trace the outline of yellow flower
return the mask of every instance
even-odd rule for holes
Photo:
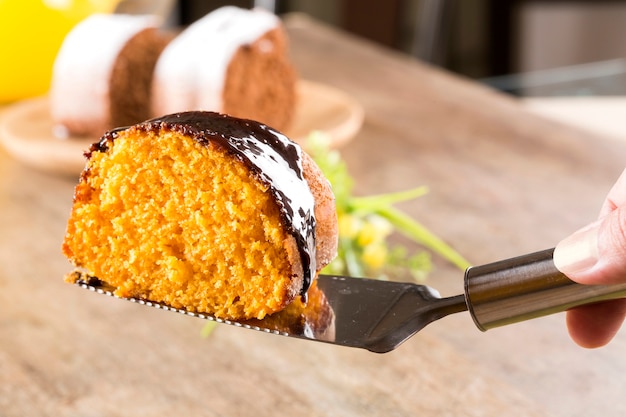
[[[338,213],[338,226],[339,234],[340,238],[345,239],[354,239],[357,235],[362,226],[362,221],[358,218],[352,215],[345,213]]]
[[[376,242],[384,241],[389,234],[393,231],[391,224],[383,218],[376,216],[369,216],[363,224],[358,233],[357,240],[357,244],[362,247],[365,247]]]
[[[381,241],[367,246],[364,249],[361,256],[362,262],[369,268],[373,270],[377,270],[383,267],[387,260],[388,251],[385,243]]]

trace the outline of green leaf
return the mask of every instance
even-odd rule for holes
[[[212,333],[216,327],[217,323],[218,322],[212,321],[208,321],[203,327],[201,330],[201,337],[206,338],[208,338]]]

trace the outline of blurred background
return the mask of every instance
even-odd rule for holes
[[[110,12],[155,13],[163,15],[170,26],[186,25],[223,5],[232,4],[244,7],[264,7],[279,15],[299,12],[369,40],[518,97],[618,96],[626,94],[626,0],[480,0],[240,0],[236,1],[202,0],[0,0],[0,56],[14,58],[0,64],[0,104],[43,94],[48,90],[52,62],[65,35],[73,25],[92,12]]]
[[[614,139],[626,140],[626,60],[626,0],[316,0],[258,0],[237,2],[242,6],[258,6],[267,8],[278,14],[301,12],[341,29],[518,98],[528,111]],[[233,2],[223,1],[178,0],[174,8],[175,19],[184,24],[194,20],[213,8]]]
[[[613,95],[626,93],[626,1],[620,0],[418,0],[319,0],[314,2],[305,0],[223,1],[179,0],[176,6],[177,19],[183,23],[191,22],[215,7],[235,3],[244,7],[259,6],[268,8],[279,14],[294,12],[303,12],[327,23],[459,74],[484,82],[509,93],[524,96],[561,95]]]

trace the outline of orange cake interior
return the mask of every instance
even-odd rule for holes
[[[282,309],[299,294],[303,282],[296,282],[300,265],[298,249],[283,225],[276,201],[268,191],[268,185],[252,176],[247,166],[216,143],[202,144],[180,131],[139,129],[134,127],[119,132],[114,140],[108,142],[106,152],[91,151],[87,167],[75,191],[74,203],[62,251],[74,264],[101,280],[117,288],[114,294],[124,297],[142,298],[197,312],[206,312],[222,318],[260,318]]]

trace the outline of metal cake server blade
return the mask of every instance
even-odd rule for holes
[[[132,298],[128,300],[144,305],[200,318],[270,333],[350,347],[363,348],[373,352],[384,353],[393,350],[427,325],[448,315],[469,310],[476,326],[482,331],[567,310],[578,306],[626,296],[626,284],[606,286],[585,286],[571,281],[557,270],[552,259],[553,249],[547,250],[468,269],[464,279],[464,294],[442,298],[437,291],[427,286],[410,283],[325,275],[319,276],[309,292],[308,304],[296,303],[283,311],[259,320],[234,321],[221,319],[207,314],[197,313],[146,300]],[[78,277],[75,281],[81,288],[112,296],[114,289],[95,278]]]
[[[384,281],[362,278],[322,275],[317,278],[317,287],[327,303],[310,310],[305,308],[294,315],[278,313],[260,320],[234,321],[172,307],[164,304],[137,298],[121,298],[140,304],[218,322],[281,335],[331,343],[344,346],[362,348],[381,353],[392,350],[428,324],[447,315],[467,310],[467,306],[463,295],[441,299],[436,291],[427,286],[408,283]],[[94,279],[89,280],[79,280],[75,283],[83,288],[103,294],[119,298],[113,294],[114,288]]]

